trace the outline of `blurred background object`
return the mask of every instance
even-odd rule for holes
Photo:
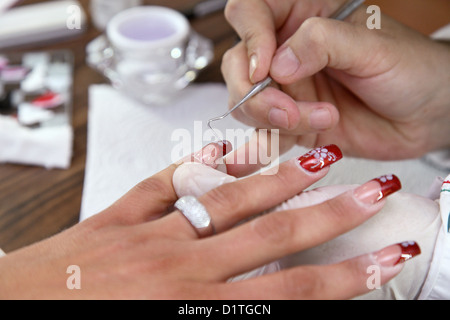
[[[79,36],[86,30],[86,15],[84,10],[79,2],[74,0],[61,0],[44,2],[31,5],[15,7],[3,12],[0,17],[0,48],[4,48],[52,41]]]
[[[101,30],[105,30],[108,23],[113,16],[122,11],[129,8],[141,5],[143,0],[92,0],[90,2],[90,10],[93,24],[97,29]]]

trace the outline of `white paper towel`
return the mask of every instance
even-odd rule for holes
[[[125,96],[107,85],[95,85],[90,87],[89,96],[88,140],[88,150],[81,216],[82,220],[105,208],[139,182],[166,167],[183,156],[189,154],[188,148],[183,154],[182,144],[186,144],[191,147],[192,152],[196,149],[200,149],[202,145],[214,140],[210,134],[203,139],[202,135],[206,129],[207,120],[227,110],[228,93],[224,85],[218,84],[208,84],[204,85],[192,85],[181,92],[170,104],[162,106],[152,106],[144,105]],[[225,128],[237,128],[249,129],[236,121],[231,116],[217,123],[216,127],[225,133]]]
[[[225,86],[221,84],[203,84],[189,86],[168,106],[147,106],[133,100],[118,92],[108,85],[94,85],[89,88],[88,150],[81,214],[80,219],[82,220],[106,208],[136,184],[179,159],[183,154],[177,156],[181,143],[180,136],[192,135],[192,151],[213,140],[210,131],[203,141],[197,136],[208,132],[206,125],[208,120],[227,111],[228,94]],[[394,173],[401,179],[404,191],[426,196],[430,187],[437,176],[446,177],[448,172],[432,167],[423,160],[393,161],[388,162],[349,158],[344,155],[344,159],[333,165],[332,169],[326,178],[315,184],[317,186],[336,184],[359,184],[381,175]],[[230,117],[213,124],[224,134],[226,129],[235,129],[252,130]],[[281,157],[281,161],[302,155],[307,149],[300,147],[295,147],[286,154]]]
[[[0,115],[0,163],[13,163],[42,166],[50,169],[55,168],[66,169],[70,167],[72,154],[73,136],[73,130],[70,124],[64,124],[37,128],[33,129],[21,126],[15,118]]]

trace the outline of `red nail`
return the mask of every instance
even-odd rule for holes
[[[398,244],[401,248],[401,255],[396,263],[396,264],[403,263],[411,259],[420,254],[421,254],[421,250],[419,246],[416,242],[412,241],[407,241],[409,242],[405,242]]]
[[[314,149],[305,154],[298,159],[300,166],[306,170],[314,173],[319,171],[342,159],[342,153],[340,149],[335,145],[329,145]]]
[[[418,244],[414,241],[407,241],[390,246],[379,251],[375,253],[375,257],[380,265],[385,266],[391,267],[407,261],[421,254],[421,250]]]
[[[220,146],[222,146],[222,156],[224,156],[232,151],[233,148],[231,142],[230,142],[226,140],[223,140],[216,143]]]
[[[393,175],[385,175],[380,177],[373,179],[366,183],[355,189],[354,193],[355,197],[364,203],[371,205],[376,203],[401,189],[401,183],[397,176]]]
[[[381,187],[379,200],[388,196],[393,193],[394,193],[402,188],[401,182],[397,176],[390,174],[392,175],[385,175],[375,179],[374,180],[379,182]]]

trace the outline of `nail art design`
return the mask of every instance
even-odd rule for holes
[[[413,258],[421,253],[421,249],[415,241],[409,241],[398,244],[400,246],[401,250],[401,255],[399,259],[396,263],[396,265],[400,263],[403,263]]]
[[[417,256],[422,252],[418,244],[414,241],[406,241],[389,246],[373,254],[378,263],[382,266],[389,267],[393,267],[403,263]]]
[[[375,204],[381,200],[401,189],[401,184],[399,179],[394,175],[385,175],[380,177],[373,179],[355,189],[354,196],[360,201],[366,204],[371,205]]]
[[[342,159],[342,153],[340,149],[335,145],[329,145],[322,147],[316,148],[310,151],[297,159],[301,167],[310,172],[314,173],[319,171]]]
[[[373,179],[376,181],[378,181],[381,187],[377,201],[378,201],[401,189],[401,183],[398,177],[392,174],[388,175],[386,175]]]

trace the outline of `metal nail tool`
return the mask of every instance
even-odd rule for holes
[[[216,131],[212,128],[211,123],[217,121],[221,120],[225,118],[242,105],[263,90],[272,83],[272,78],[268,77],[263,80],[255,84],[242,100],[238,102],[235,106],[221,116],[213,118],[209,120],[207,125],[211,129],[218,140],[221,140],[218,135]],[[366,1],[364,0],[349,0],[330,17],[332,19],[339,20],[343,20],[351,14],[361,5]]]

